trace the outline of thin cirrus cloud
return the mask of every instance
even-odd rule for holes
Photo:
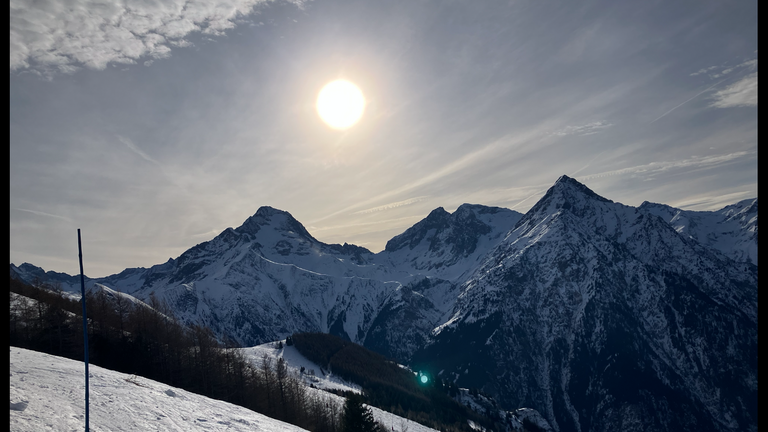
[[[666,116],[672,112],[698,97],[703,94],[711,90],[723,81],[721,80],[714,84],[713,84],[704,90],[698,93],[692,97],[672,108],[653,120],[648,124],[652,124]]]
[[[612,126],[612,124],[605,121],[597,121],[581,125],[567,126],[552,133],[552,134],[557,136],[578,135],[583,136],[596,134]]]
[[[73,222],[70,218],[63,216],[53,214],[39,211],[26,209],[22,208],[15,208],[15,211],[16,210],[32,214],[39,216],[48,217],[63,220],[69,222]]]
[[[757,66],[757,59],[750,59],[734,66],[712,66],[700,69],[696,72],[690,74],[689,76],[708,75],[710,79],[716,79],[721,78],[735,71],[745,68],[749,70],[754,70]]]
[[[28,70],[34,73],[71,72],[83,67],[102,71],[108,64],[133,64],[143,58],[148,66],[154,60],[169,57],[173,47],[190,45],[184,38],[195,32],[212,35],[221,35],[227,30],[235,27],[237,21],[252,13],[257,6],[267,0],[223,0],[213,1],[191,0],[174,0],[161,2],[85,0],[61,1],[10,0],[10,70]]]
[[[161,166],[159,162],[154,159],[142,150],[137,146],[128,138],[118,135],[117,137],[119,141],[126,145],[131,151],[135,153],[143,159],[156,165]]]
[[[364,210],[358,211],[352,214],[366,214],[378,212],[392,209],[409,205],[422,201],[428,197],[422,196],[396,202],[391,203],[384,205],[371,208]]]
[[[715,92],[710,98],[712,101],[709,106],[719,108],[744,107],[757,106],[757,70],[758,60],[755,58],[746,60],[741,63],[734,66],[712,66],[701,69],[691,74],[691,76],[706,75],[711,79],[718,79],[723,78],[716,85],[723,81],[728,75],[736,71],[743,71],[752,72],[726,87]]]
[[[757,106],[757,73],[755,72],[730,85],[723,89],[716,91],[714,95],[709,98],[715,100],[708,105],[712,107],[723,108],[745,106]],[[652,124],[666,116],[677,109],[704,94],[710,91],[731,77],[727,76],[735,71],[740,70],[754,71],[757,67],[757,59],[750,59],[734,66],[712,66],[700,69],[689,76],[707,75],[710,79],[719,79],[718,81],[697,94],[672,108],[650,122]]]
[[[748,157],[755,157],[755,152],[741,151],[743,152],[735,152],[723,155],[706,156],[702,157],[695,156],[686,159],[656,162],[640,165],[579,177],[580,182],[598,178],[619,175],[627,175],[648,177],[657,174],[675,169],[687,169],[712,168],[724,164]]]
[[[744,107],[757,106],[757,73],[753,73],[730,85],[725,88],[714,93],[711,98],[714,102],[710,103],[712,107],[722,108],[737,107]]]

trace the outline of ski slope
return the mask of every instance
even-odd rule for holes
[[[151,380],[89,365],[89,423],[91,431],[201,431],[212,432],[225,431],[297,432],[306,430],[233,404],[209,398]],[[10,431],[62,431],[85,430],[84,366],[82,362],[10,346]],[[374,417],[395,431],[400,432],[405,428],[408,432],[435,432],[434,430],[377,409],[373,408]],[[337,397],[340,404],[344,400]]]

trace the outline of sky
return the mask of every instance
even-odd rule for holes
[[[342,0],[285,1],[241,0],[209,1],[159,0],[10,0],[10,262],[28,262],[48,270],[79,274],[77,229],[81,229],[85,275],[99,278],[130,268],[158,265],[230,227],[237,227],[264,205],[290,212],[317,239],[327,243],[353,243],[379,253],[391,239],[440,206],[451,212],[464,203],[505,207],[525,213],[562,174],[573,177],[607,199],[636,207],[646,200],[692,210],[715,210],[757,195],[757,1],[685,1],[443,1],[421,0],[362,1]],[[327,127],[314,106],[323,85],[341,78],[357,85],[366,102],[360,121],[344,131]]]
[[[306,432],[303,429],[230,403],[209,398],[145,378],[113,371],[89,364],[89,431],[125,431],[130,432],[143,430],[162,431],[216,432],[220,431],[267,432]],[[83,362],[10,346],[10,430],[17,432],[62,431],[84,430],[85,422],[85,383]],[[375,419],[390,427],[393,432],[435,432],[435,430],[374,407],[370,407]],[[324,392],[319,394],[343,406],[343,397]],[[317,393],[321,390],[307,389]]]

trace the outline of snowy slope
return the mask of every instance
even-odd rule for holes
[[[261,364],[265,355],[274,365],[280,357],[284,359],[290,373],[300,376],[306,385],[311,386],[310,391],[321,392],[326,397],[330,397],[342,406],[345,399],[325,390],[351,391],[358,393],[362,390],[357,384],[348,382],[336,376],[330,371],[326,371],[306,358],[293,346],[286,346],[285,340],[281,340],[282,347],[278,349],[277,342],[272,342],[251,347],[241,349],[247,358],[255,365]],[[376,420],[389,427],[389,431],[401,432],[405,430],[411,432],[435,432],[435,430],[408,419],[403,418],[373,406],[369,406]],[[304,373],[300,372],[303,366]]]
[[[450,280],[456,280],[470,272],[478,265],[481,258],[501,241],[523,215],[514,211],[497,207],[463,204],[452,215],[441,207],[432,211],[427,217],[388,242],[385,250],[376,255],[376,261],[393,268],[405,270],[412,274],[423,274],[435,278]]]
[[[715,249],[736,260],[757,264],[757,198],[740,201],[715,212],[681,210],[662,204],[644,202],[638,209],[658,216],[668,222],[677,232],[711,248]]]
[[[154,381],[89,365],[89,423],[91,431],[139,431],[143,430],[164,431],[249,431],[278,432],[305,431],[300,428],[229,403],[208,398]],[[84,426],[84,363],[15,347],[10,347],[10,430],[23,432],[83,430]],[[429,428],[371,406],[375,419],[390,427],[394,431],[400,432],[404,429],[412,432],[436,432]],[[329,394],[338,404],[343,405],[343,398]]]
[[[260,365],[265,355],[274,365],[280,357],[284,359],[289,370],[293,374],[301,376],[307,386],[311,385],[322,390],[330,390],[351,391],[357,393],[361,392],[360,386],[346,381],[334,375],[331,371],[327,371],[304,357],[294,346],[287,346],[283,340],[279,349],[276,342],[272,342],[251,347],[241,349],[244,355],[255,365]]]
[[[274,365],[280,358],[284,359],[290,373],[300,376],[306,386],[311,387],[310,391],[323,392],[324,396],[334,398],[339,404],[343,404],[344,399],[334,394],[325,394],[327,390],[349,391],[358,393],[362,390],[358,385],[344,380],[307,359],[293,346],[286,345],[286,340],[241,349],[244,355],[254,364],[258,366],[263,362],[265,357]],[[485,414],[488,408],[498,411],[502,418],[506,417],[509,431],[524,431],[523,421],[527,420],[544,431],[552,431],[546,420],[535,410],[527,408],[516,409],[508,412],[499,408],[495,402],[482,396],[471,396],[468,389],[459,389],[459,393],[455,400],[481,414]],[[391,431],[399,431],[404,430],[416,432],[429,432],[434,430],[416,422],[400,417],[375,407],[369,406],[377,420],[390,427]],[[482,426],[476,425],[477,430],[482,430]],[[477,403],[479,399],[483,399],[483,403]]]
[[[89,369],[90,397],[89,409],[90,431],[123,431],[130,432],[143,430],[168,431],[252,431],[276,432],[305,431],[300,428],[262,415],[233,404],[208,398],[147,379],[120,373],[90,365]],[[68,431],[84,429],[84,364],[80,362],[10,346],[10,431]]]
[[[372,322],[377,306],[400,285],[386,277],[374,277],[379,271],[376,265],[367,264],[365,259],[373,255],[365,249],[347,245],[327,245],[317,241],[288,213],[266,207],[262,208],[237,229],[228,229],[212,240],[195,246],[174,260],[145,270],[141,277],[137,268],[100,280],[105,285],[141,298],[148,298],[151,293],[171,305],[180,319],[187,322],[201,322],[221,334],[226,334],[246,346],[277,339],[299,330],[328,331],[335,326],[349,338],[360,341],[357,333]]]

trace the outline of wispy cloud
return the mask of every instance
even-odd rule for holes
[[[352,223],[334,226],[327,226],[323,227],[309,226],[308,228],[312,233],[325,231],[342,229],[347,230],[354,227],[376,226],[378,227],[392,225],[399,226],[402,222],[406,221],[421,220],[425,215],[412,215],[403,217],[391,219],[379,220],[367,222],[362,222]]]
[[[178,0],[155,2],[81,0],[63,1],[10,0],[10,70],[29,69],[35,73],[72,72],[81,67],[101,70],[111,63],[132,64],[145,57],[148,62],[170,56],[171,47],[188,45],[187,36],[195,32],[212,35],[221,35],[266,0],[220,0],[216,1]]]
[[[713,97],[714,101],[710,106],[720,108],[742,106],[757,106],[757,73],[755,72],[730,85],[724,89],[717,91]],[[708,92],[729,78],[728,75],[737,70],[755,70],[757,67],[757,59],[751,59],[734,66],[709,66],[689,75],[693,76],[707,74],[710,79],[715,79],[722,78],[704,90],[669,110],[649,123],[654,123],[687,103]]]
[[[126,145],[129,149],[147,161],[160,166],[160,163],[151,157],[142,150],[137,146],[128,138],[118,135],[117,137],[119,141]]]
[[[672,112],[677,109],[701,95],[709,91],[716,86],[724,80],[721,80],[702,91],[678,105],[669,110],[649,123],[652,124],[671,113]]]
[[[195,238],[211,238],[216,236],[221,233],[224,229],[213,228],[213,229],[206,231],[197,233],[193,233],[189,235],[190,237]]]
[[[14,210],[25,212],[39,216],[41,216],[59,219],[69,222],[73,221],[69,218],[62,216],[48,213],[39,211],[20,208],[15,208]]]
[[[422,201],[428,197],[423,196],[421,197],[417,197],[401,201],[391,203],[371,208],[364,210],[358,211],[352,214],[367,214],[396,208],[413,204]]]
[[[755,152],[749,152],[743,151],[720,155],[706,156],[702,157],[696,156],[685,159],[669,161],[656,162],[599,173],[581,177],[577,177],[579,181],[584,181],[592,179],[618,175],[638,175],[649,176],[671,170],[675,169],[706,168],[710,168],[734,161],[741,158],[755,156]]]
[[[710,79],[716,79],[721,78],[735,71],[740,70],[743,68],[751,71],[756,69],[758,63],[757,59],[750,59],[733,66],[712,66],[703,68],[696,72],[690,74],[689,76],[708,75]]]
[[[528,201],[532,198],[542,196],[548,189],[552,185],[537,185],[533,192],[529,193],[523,198],[510,207],[510,209],[515,210],[523,204]],[[524,188],[526,189],[532,189],[530,188]]]
[[[427,185],[462,170],[471,165],[476,163],[493,152],[500,143],[496,141],[475,151],[461,157],[433,172],[425,176],[421,177],[392,190],[383,193],[361,202],[337,211],[333,213],[315,220],[313,223],[317,223],[339,214],[345,213],[357,208],[370,205],[378,201],[387,200],[421,186]]]
[[[753,73],[730,85],[723,89],[716,92],[712,97],[713,101],[710,106],[719,108],[740,107],[757,106],[757,73]]]
[[[505,136],[490,142],[475,150],[453,160],[428,174],[414,179],[398,187],[347,207],[317,219],[312,223],[317,223],[340,214],[346,213],[365,206],[369,206],[381,201],[394,199],[402,194],[427,185],[433,184],[445,178],[472,167],[476,167],[504,152],[528,142],[543,135],[547,125],[532,128],[522,133]]]
[[[605,121],[598,121],[580,125],[565,127],[552,133],[552,135],[560,136],[575,135],[583,136],[596,134],[612,126],[612,124]]]
[[[709,67],[700,69],[699,71],[695,72],[690,74],[690,76],[695,76],[704,74],[708,73],[708,72],[718,68],[718,66],[711,66]]]
[[[675,207],[689,209],[709,210],[710,211],[722,209],[724,207],[740,200],[755,197],[754,192],[750,191],[737,191],[739,192],[728,193],[717,195],[710,195],[706,194],[702,195],[697,195],[681,201],[674,202],[669,204]]]

